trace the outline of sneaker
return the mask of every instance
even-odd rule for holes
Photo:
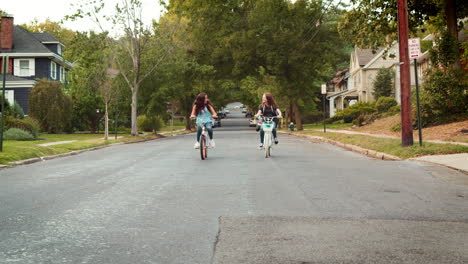
[[[275,137],[274,140],[275,144],[278,144],[279,140],[278,142],[278,138]]]
[[[211,148],[215,148],[215,143],[213,139],[212,138],[209,142],[208,146]]]
[[[196,142],[194,146],[194,149],[199,149],[200,147],[200,143],[198,142]]]
[[[258,149],[263,149],[263,143],[260,143]]]

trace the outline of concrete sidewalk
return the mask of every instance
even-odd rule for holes
[[[373,134],[361,132],[351,131],[345,130],[327,129],[328,132],[338,133],[349,134],[365,135],[375,137],[381,138],[385,138],[400,139],[400,137],[393,136],[380,134]],[[468,146],[468,143],[460,142],[443,141],[439,140],[424,140],[424,135],[423,137],[423,142],[427,142],[443,144],[451,144]],[[321,129],[315,129],[311,131],[324,131]],[[415,138],[415,142],[419,141],[417,140],[419,139]]]
[[[425,156],[413,158],[411,160],[423,161],[437,164],[442,165],[456,169],[468,173],[468,153],[462,153],[458,154],[440,155],[435,155]]]
[[[444,166],[458,170],[468,174],[468,153],[457,153],[459,154],[435,155],[431,155],[412,158],[409,160],[422,161],[427,162]],[[399,139],[399,137],[391,136],[387,135],[373,134],[351,131],[343,130],[327,129],[328,132],[348,134],[352,134],[365,135],[380,138],[390,138]],[[429,142],[443,144],[454,144],[468,146],[468,143],[458,142],[450,142],[435,140],[428,140],[423,142]],[[355,151],[361,153],[367,155],[363,151]],[[322,130],[311,130],[314,131],[324,131]],[[347,148],[354,151],[353,148]],[[349,145],[348,143],[344,145]],[[357,147],[359,149],[363,148]]]

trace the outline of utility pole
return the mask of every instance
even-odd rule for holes
[[[411,98],[410,75],[410,64],[408,46],[408,15],[407,0],[398,0],[398,18],[399,40],[400,76],[401,102],[401,113],[402,135],[402,145],[404,147],[413,145],[413,136],[411,114]]]

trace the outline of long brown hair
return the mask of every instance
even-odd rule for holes
[[[197,115],[206,107],[210,105],[211,107],[212,105],[211,103],[208,99],[208,101],[205,105],[205,99],[207,95],[206,93],[200,93],[197,97],[194,102],[194,104],[196,107],[195,111],[195,115]]]
[[[276,107],[276,104],[271,93],[265,93],[265,96],[267,100],[267,106],[272,106]]]

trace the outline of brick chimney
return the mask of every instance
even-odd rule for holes
[[[11,50],[13,47],[13,37],[14,19],[12,15],[4,14],[2,16],[0,34],[0,49],[3,50]]]

